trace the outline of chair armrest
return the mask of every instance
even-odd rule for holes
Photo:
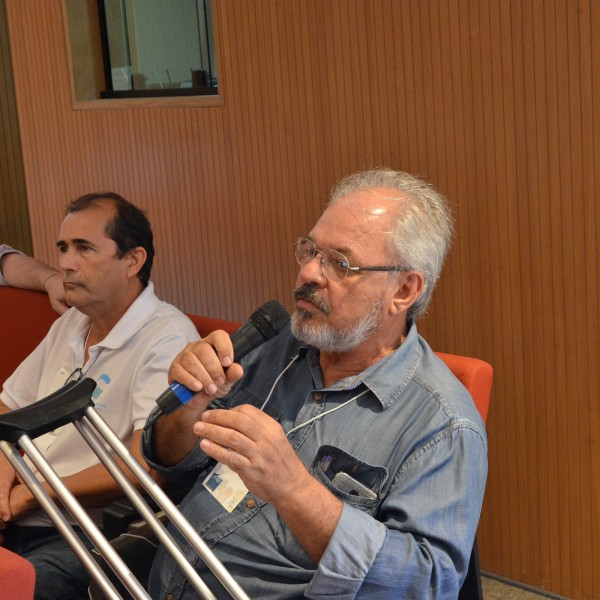
[[[103,509],[102,517],[103,523],[103,533],[107,540],[111,540],[116,538],[128,531],[132,524],[142,518],[128,498],[125,496],[114,501]],[[179,504],[192,487],[195,481],[190,481],[176,483],[172,482],[166,485],[164,491],[174,504]],[[144,494],[144,498],[154,512],[159,512],[160,508],[151,498]]]

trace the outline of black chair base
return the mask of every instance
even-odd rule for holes
[[[458,600],[483,600],[483,594],[482,589],[480,567],[479,558],[476,539],[475,540],[469,562],[469,565],[466,577],[458,596]]]

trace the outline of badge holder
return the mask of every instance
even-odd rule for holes
[[[129,451],[95,409],[91,396],[96,386],[92,379],[86,378],[79,382],[72,382],[52,394],[30,406],[0,415],[0,448],[58,530],[68,543],[106,598],[115,600],[121,597],[108,577],[73,530],[66,518],[22,457],[21,452],[27,456],[124,586],[134,599],[150,599],[149,595],[93,521],[57,475],[33,441],[37,437],[68,423],[73,424],[118,484],[167,551],[171,555],[201,598],[212,600],[217,599],[187,560],[172,537],[107,449],[107,444],[130,470],[148,494],[177,528],[235,600],[250,600],[247,595],[160,487]]]

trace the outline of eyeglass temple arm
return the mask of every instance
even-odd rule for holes
[[[391,271],[406,272],[412,270],[412,268],[407,266],[392,266],[388,267],[384,266],[364,267],[357,267],[353,266],[345,265],[345,268],[352,271]]]

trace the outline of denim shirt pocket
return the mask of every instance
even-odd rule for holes
[[[320,446],[312,466],[312,472],[315,477],[336,496],[344,502],[368,513],[374,513],[380,500],[380,492],[388,476],[386,467],[371,465],[355,457],[340,449],[330,445]]]

